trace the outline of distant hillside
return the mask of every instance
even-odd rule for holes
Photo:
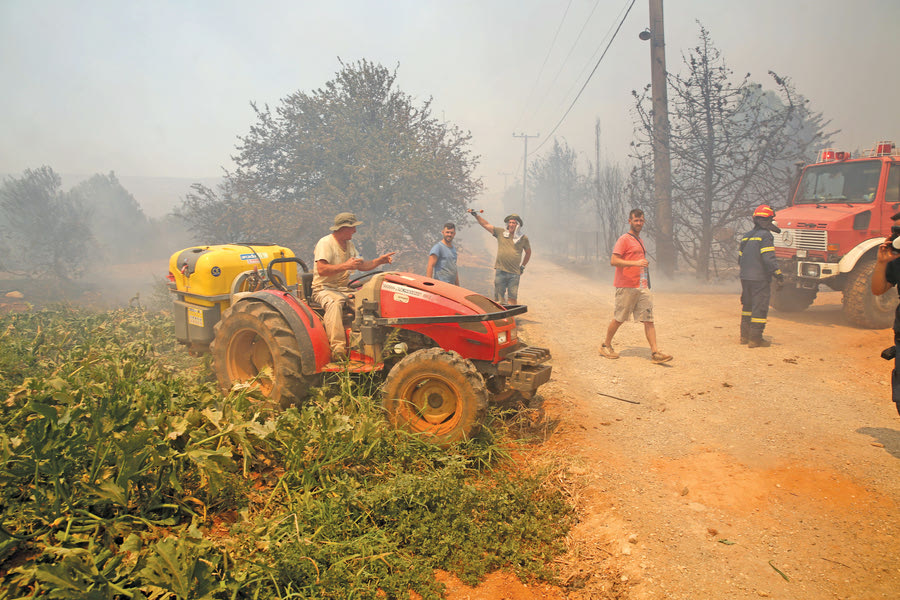
[[[116,176],[124,188],[133,195],[146,215],[151,218],[160,218],[171,212],[174,208],[180,205],[182,200],[190,190],[191,184],[198,183],[214,188],[221,182],[222,178],[196,178],[123,176],[116,173]],[[61,174],[63,189],[67,190],[93,175]],[[12,174],[8,173],[2,173],[0,178],[5,179],[9,177],[21,177],[21,173]]]

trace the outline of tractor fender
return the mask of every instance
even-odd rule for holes
[[[879,237],[866,240],[862,242],[855,247],[843,257],[839,260],[838,267],[840,273],[849,273],[854,269],[858,261],[873,248],[878,246],[885,241],[885,237]]]
[[[330,348],[324,325],[319,317],[303,303],[297,301],[288,293],[275,290],[265,290],[242,295],[238,301],[245,301],[251,299],[263,302],[283,316],[297,339],[301,358],[301,371],[303,375],[308,376],[319,372],[320,368],[330,360]]]

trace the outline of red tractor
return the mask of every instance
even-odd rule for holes
[[[219,384],[225,392],[237,384],[256,385],[273,404],[283,407],[302,402],[310,387],[319,384],[324,373],[348,370],[355,373],[379,371],[386,373],[382,389],[383,404],[393,425],[423,434],[440,445],[472,437],[480,425],[489,400],[501,401],[519,395],[528,400],[551,375],[550,350],[528,346],[518,340],[515,316],[527,312],[526,305],[504,307],[473,291],[412,273],[398,272],[369,272],[349,282],[355,291],[345,316],[350,361],[338,364],[331,362],[330,348],[322,320],[323,310],[311,300],[312,272],[287,248],[269,244],[227,245],[191,247],[171,255],[169,281],[174,295],[176,338],[193,352],[211,352]]]

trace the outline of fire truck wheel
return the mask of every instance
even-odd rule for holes
[[[780,312],[797,312],[802,311],[809,307],[814,301],[818,291],[804,288],[798,288],[795,284],[787,283],[779,290],[772,287],[771,306]]]
[[[875,259],[860,261],[849,275],[843,291],[842,301],[844,313],[849,320],[860,327],[876,329],[888,328],[892,326],[898,301],[898,295],[890,292],[877,296],[871,293],[871,280],[875,265]]]
[[[393,425],[423,435],[436,444],[447,445],[473,437],[479,429],[487,407],[488,393],[483,379],[472,363],[455,352],[436,348],[431,348],[417,351],[407,356],[395,365],[388,374],[383,386],[383,404]]]
[[[226,393],[239,383],[251,384],[270,400],[266,406],[286,408],[293,404],[299,404],[306,396],[311,383],[302,375],[299,346],[294,334],[281,314],[263,302],[249,300],[237,302],[226,310],[221,320],[215,325],[215,337],[210,346],[216,375],[221,389]]]

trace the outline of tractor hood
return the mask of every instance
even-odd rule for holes
[[[496,363],[520,347],[514,317],[527,311],[524,305],[504,306],[467,289],[412,273],[386,272],[375,276],[354,296],[358,315],[362,314],[362,320],[371,324],[399,327],[420,333],[442,348],[451,349],[472,360],[481,360]]]
[[[372,281],[370,294],[378,290],[381,316],[389,318],[398,317],[432,317],[457,315],[461,316],[504,312],[504,307],[485,297],[464,288],[410,273],[388,272]]]

